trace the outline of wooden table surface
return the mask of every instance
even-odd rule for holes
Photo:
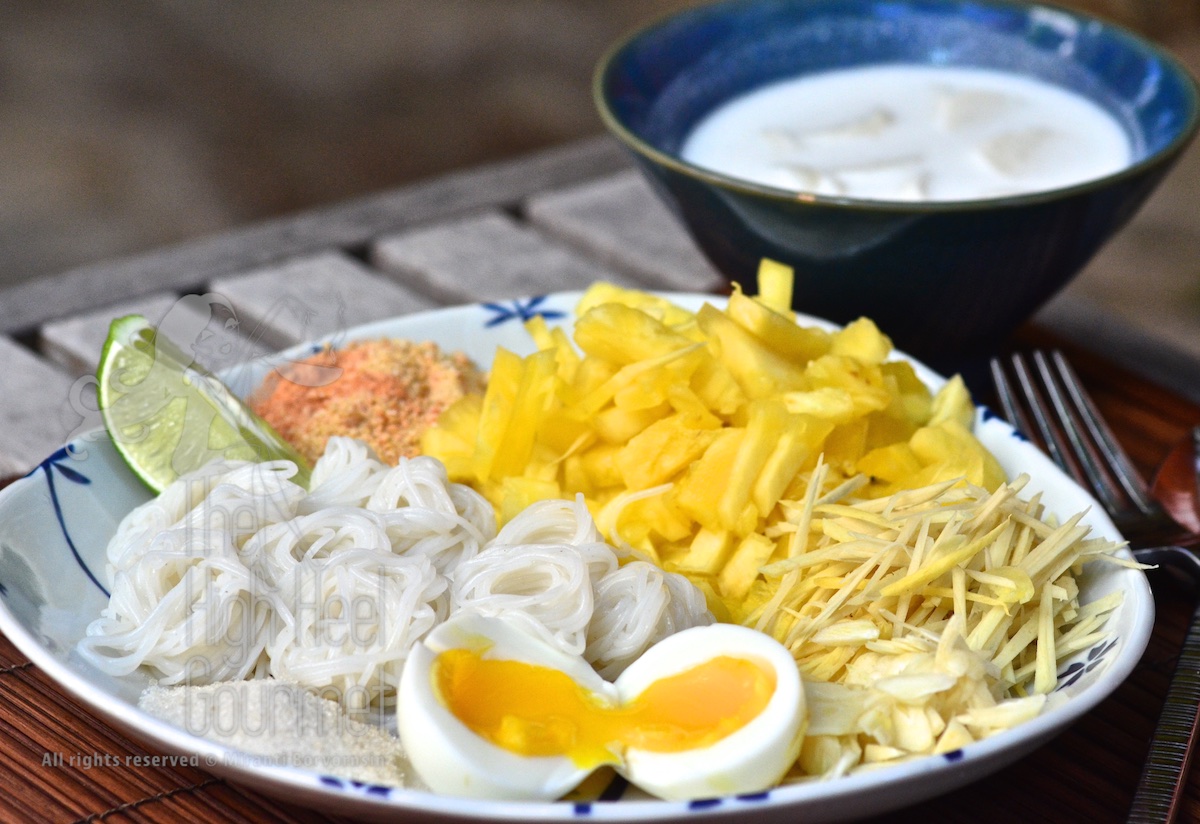
[[[215,368],[348,326],[440,305],[580,288],[599,278],[647,288],[701,291],[720,289],[722,282],[610,140],[598,139],[141,256],[80,269],[0,293],[0,357],[7,363],[0,396],[0,477],[25,473],[73,433],[96,423],[85,393],[110,319],[136,311],[155,321],[170,312],[198,312],[179,297],[213,293],[228,301],[239,323],[230,326],[217,311],[201,360]],[[172,820],[198,818],[255,822],[303,822],[329,819],[188,767],[51,768],[43,763],[48,753],[145,754],[149,750],[100,721],[63,692],[6,640],[0,640],[0,820]],[[1192,604],[1191,595],[1153,577],[1159,616],[1150,646],[1131,678],[1097,709],[1033,755],[962,790],[889,816],[885,820],[1118,822],[1124,820]],[[1121,439],[1144,471],[1151,472],[1200,417],[1188,380],[1197,366],[1170,349],[1155,349],[1139,336],[1130,350],[1113,349],[1120,334],[1103,336],[1103,350],[1088,349],[1079,324],[1096,314],[1073,314],[1069,304],[1059,306],[1053,321],[1024,329],[1014,342],[1023,345],[1050,339],[1064,345]],[[1193,771],[1185,814],[1200,821],[1200,771]],[[1147,367],[1133,372],[1116,365],[1140,359]]]

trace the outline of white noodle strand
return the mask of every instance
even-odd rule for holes
[[[334,436],[329,438],[323,455],[318,459],[311,472],[309,494],[301,504],[299,511],[304,515],[335,506],[363,507],[378,487],[389,468],[377,458],[371,448],[364,442],[341,436]]]
[[[297,470],[291,462],[213,464],[174,482],[156,499],[134,510],[123,520],[107,550],[112,597],[79,646],[79,653],[105,673],[122,676],[144,666],[163,684],[207,682],[273,675],[316,689],[335,689],[346,701],[389,700],[410,647],[448,614],[448,582],[440,571],[476,554],[495,530],[494,512],[473,490],[449,483],[440,462],[414,458],[388,470],[360,442],[335,437],[314,470],[311,495],[288,480]],[[386,481],[397,510],[376,494]]]
[[[603,539],[582,498],[533,503],[497,533],[494,509],[477,491],[449,481],[443,464],[427,456],[401,460],[394,468],[383,466],[364,443],[333,437],[313,469],[310,493],[290,481],[298,469],[292,462],[217,462],[182,478],[122,520],[106,551],[112,596],[79,645],[79,654],[102,671],[119,677],[145,667],[161,684],[201,684],[224,680],[270,677],[295,682],[322,694],[336,693],[351,708],[392,700],[409,650],[434,626],[457,610],[510,617],[565,653],[582,655],[606,677],[614,677],[653,643],[682,628],[713,622],[701,593],[684,578],[638,560],[621,565],[616,552]]]
[[[646,561],[632,561],[600,580],[596,586],[595,614],[589,628],[585,657],[604,678],[612,680],[656,642],[676,632],[690,627],[711,624],[714,620],[701,593],[683,576],[665,571]]]

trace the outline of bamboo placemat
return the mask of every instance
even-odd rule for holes
[[[8,640],[0,636],[0,813],[2,821],[154,821],[317,822],[337,819],[280,801],[187,766],[126,767],[126,757],[156,754],[91,714],[29,662]],[[1149,647],[1133,674],[1112,696],[1050,743],[1011,766],[955,792],[878,819],[891,822],[913,820],[949,822],[1071,821],[1120,822],[1125,818],[1191,611],[1192,596],[1166,580],[1152,575],[1159,617]],[[1117,435],[1148,476],[1200,418],[1200,407],[1085,352],[1068,353]],[[1193,770],[1180,820],[1200,822],[1200,770]],[[111,756],[120,766],[70,766],[71,755]],[[1026,330],[1021,340],[1038,343],[1043,339],[1036,330]],[[63,766],[53,764],[56,753],[63,756]]]

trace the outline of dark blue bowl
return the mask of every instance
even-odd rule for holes
[[[1068,10],[993,0],[736,0],[684,11],[643,28],[615,46],[598,65],[594,89],[597,106],[608,128],[631,150],[635,159],[717,269],[752,292],[759,260],[766,256],[792,265],[797,273],[795,308],[840,322],[868,315],[903,348],[918,355],[968,354],[992,349],[1058,291],[1136,211],[1194,136],[1198,121],[1198,89],[1186,70],[1163,50],[1113,25]],[[945,65],[1005,70],[1055,83],[1098,102],[1126,127],[1134,147],[1134,163],[1120,172],[1070,187],[1020,196],[957,202],[893,202],[796,193],[739,180],[682,161],[678,156],[685,138],[702,117],[730,98],[773,81],[825,70],[882,63]]]

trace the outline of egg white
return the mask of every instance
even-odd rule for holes
[[[627,704],[655,681],[691,668],[722,655],[750,659],[776,674],[776,689],[763,711],[746,725],[706,747],[677,752],[653,752],[630,747],[625,750],[625,763],[617,769],[633,784],[658,797],[670,800],[703,798],[762,791],[776,785],[798,757],[807,716],[801,679],[792,655],[775,639],[754,629],[730,624],[716,624],[684,630],[659,642],[622,673],[615,683],[621,702]]]
[[[769,636],[748,628],[726,624],[696,627],[674,634],[649,649],[613,683],[603,680],[582,657],[568,655],[527,633],[519,624],[501,618],[462,614],[435,628],[410,654],[399,684],[397,718],[400,738],[416,773],[435,792],[463,797],[500,800],[556,800],[580,784],[594,769],[577,767],[568,756],[522,756],[491,743],[456,718],[438,694],[433,668],[438,654],[453,649],[477,649],[487,658],[518,661],[559,670],[612,704],[630,702],[653,683],[722,655],[750,659],[775,673],[776,689],[762,712],[743,727],[708,746],[680,752],[654,752],[628,747],[615,770],[641,789],[664,799],[691,799],[761,791],[775,785],[795,761],[801,744],[806,716],[804,695],[798,670],[788,650]]]
[[[432,666],[440,653],[454,649],[487,650],[485,658],[513,660],[560,670],[584,687],[616,703],[616,687],[599,676],[582,657],[568,655],[527,633],[517,624],[503,618],[461,614],[433,629],[421,644],[415,645],[406,663],[398,689],[397,722],[401,741],[417,774],[435,792],[463,797],[502,800],[555,800],[574,788],[593,770],[578,767],[566,756],[523,756],[500,747],[479,736],[454,716],[438,695]]]

